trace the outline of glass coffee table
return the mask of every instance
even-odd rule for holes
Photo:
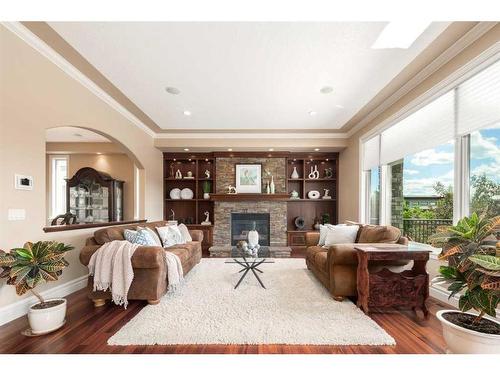
[[[260,265],[265,264],[275,263],[273,259],[270,258],[271,254],[269,247],[262,246],[259,250],[257,257],[253,257],[244,253],[245,252],[240,251],[235,247],[232,248],[231,253],[231,259],[224,262],[230,264],[237,264],[241,266],[239,273],[243,273],[241,277],[233,289],[239,288],[238,287],[249,272],[252,272],[262,287],[262,288],[267,289],[259,276],[259,272],[261,274],[264,272],[258,268]]]

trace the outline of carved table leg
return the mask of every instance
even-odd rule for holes
[[[368,301],[369,299],[369,277],[368,262],[368,258],[365,254],[358,251],[358,257],[357,280],[357,284],[358,296],[357,307],[362,308],[366,315],[369,313]]]

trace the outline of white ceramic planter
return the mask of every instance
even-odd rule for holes
[[[436,316],[441,322],[443,329],[443,335],[447,344],[448,352],[456,354],[500,354],[500,335],[487,334],[474,331],[461,327],[450,322],[442,317],[443,313],[453,312],[460,312],[455,310],[442,310],[437,312]],[[464,313],[473,316],[477,316],[476,314]],[[493,320],[486,317],[483,318],[493,321]]]
[[[203,196],[204,199],[210,199],[210,194],[208,193],[204,193]]]
[[[52,299],[46,300],[46,302],[57,300],[63,300],[64,302],[56,306],[51,307],[46,309],[33,309],[32,307],[38,304],[38,302],[29,308],[28,317],[29,323],[33,334],[37,335],[51,332],[59,328],[64,324],[65,320],[67,305],[67,301],[62,298]]]

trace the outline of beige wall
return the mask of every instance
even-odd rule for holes
[[[84,167],[90,167],[99,171],[107,173],[115,179],[124,181],[124,220],[130,220],[134,219],[134,164],[126,154],[88,154],[73,153],[73,149],[77,149],[80,147],[71,147],[74,145],[70,143],[65,147],[68,158],[68,178],[71,178],[80,169]],[[47,166],[46,170],[47,192],[47,217],[50,217],[50,197],[51,191],[49,169],[48,167],[51,154],[47,154]],[[75,146],[79,146],[79,143],[74,143]]]
[[[151,220],[162,219],[162,186],[162,153],[154,147],[152,138],[112,108],[11,32],[0,26],[0,211],[0,248],[7,249],[22,245],[24,241],[49,240],[63,241],[77,247],[68,257],[70,265],[64,272],[60,281],[44,285],[41,291],[86,274],[86,269],[78,262],[78,251],[94,230],[83,230],[54,233],[43,233],[42,228],[46,223],[45,177],[45,132],[49,127],[72,126],[94,129],[123,146],[128,155],[140,164],[142,177],[141,216]],[[35,179],[33,191],[14,190],[13,185],[15,173],[30,175]],[[0,284],[0,308],[18,300],[13,287],[9,286],[2,280]],[[26,219],[22,221],[8,221],[7,216],[9,207],[26,209]]]
[[[429,90],[447,77],[496,43],[500,42],[500,25],[497,25],[468,47],[461,52],[437,71],[426,79],[413,90],[404,96],[388,109],[382,113],[369,124],[348,139],[347,148],[340,152],[340,169],[339,190],[340,197],[339,204],[339,220],[362,220],[359,216],[360,204],[360,194],[361,188],[360,184],[359,161],[359,141],[361,137],[407,105],[424,94]]]

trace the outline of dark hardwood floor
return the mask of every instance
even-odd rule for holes
[[[106,341],[140,311],[147,303],[131,300],[127,310],[109,303],[99,308],[94,308],[92,303],[87,297],[85,288],[66,297],[68,301],[67,321],[64,327],[54,333],[38,337],[24,337],[20,332],[28,327],[27,317],[22,317],[0,327],[0,353],[115,353],[130,354],[134,353],[197,354],[257,354],[261,353],[272,354],[353,354],[440,353],[446,352],[440,324],[435,315],[435,311],[450,307],[434,299],[429,299],[428,304],[431,316],[426,321],[419,311],[417,316],[411,311],[404,311],[374,312],[369,315],[396,340],[397,346],[332,346],[300,345],[207,345],[137,346],[107,346]]]

